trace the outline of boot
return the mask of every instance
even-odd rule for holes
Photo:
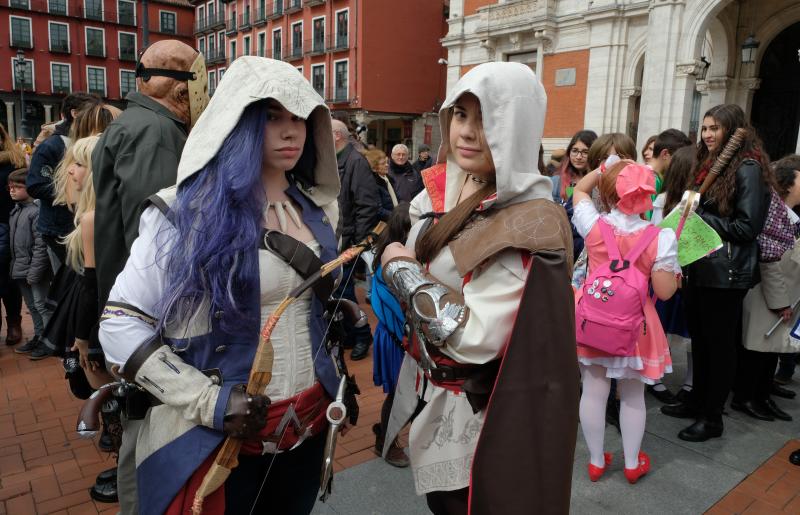
[[[390,446],[385,459],[386,462],[396,467],[403,468],[409,466],[410,461],[404,450],[399,446],[396,438]],[[376,441],[374,451],[378,456],[382,456],[382,453],[384,445],[384,436],[379,423],[375,423],[372,427],[373,432],[376,436]]]
[[[21,318],[18,317],[14,318],[10,317],[6,317],[7,327],[6,345],[14,345],[20,342],[22,338],[21,322]]]

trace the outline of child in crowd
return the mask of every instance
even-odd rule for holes
[[[656,306],[662,326],[671,343],[685,342],[687,354],[687,366],[683,384],[676,397],[660,381],[654,385],[648,387],[648,391],[661,402],[665,404],[675,404],[686,400],[693,387],[693,367],[690,336],[688,330],[688,324],[682,297],[680,289],[673,297],[665,301],[657,301]],[[655,198],[652,222],[656,225],[677,206],[689,182],[696,164],[696,149],[692,146],[682,146],[669,155],[669,165],[664,171],[664,191]],[[666,152],[662,151],[659,162],[664,162]],[[665,131],[660,137],[670,131]],[[658,138],[655,145],[659,145]]]
[[[589,478],[597,482],[611,462],[611,454],[603,452],[606,406],[612,379],[616,379],[621,401],[620,424],[625,460],[625,477],[633,484],[650,469],[649,457],[640,450],[645,427],[646,414],[643,385],[655,383],[672,370],[669,348],[652,300],[647,294],[647,281],[651,284],[657,297],[668,300],[677,289],[676,274],[682,273],[677,260],[677,242],[673,230],[665,229],[654,231],[641,215],[652,209],[651,195],[656,191],[652,170],[627,159],[612,165],[602,173],[595,171],[584,177],[577,185],[574,194],[575,208],[572,222],[585,241],[588,252],[590,274],[584,286],[576,295],[576,318],[580,319],[582,297],[590,295],[583,301],[589,303],[602,299],[603,307],[614,307],[625,290],[611,291],[612,280],[591,280],[601,269],[623,265],[620,271],[633,267],[648,280],[639,285],[642,290],[634,310],[644,314],[644,323],[634,329],[638,334],[630,350],[623,354],[602,351],[592,338],[608,334],[602,329],[590,333],[581,321],[578,327],[578,357],[581,364],[583,389],[580,404],[580,422],[590,453]],[[601,214],[592,200],[592,191],[599,185],[601,203],[608,212]],[[612,257],[618,253],[624,256],[615,262]]]
[[[373,381],[376,386],[382,386],[386,397],[382,407],[380,423],[373,425],[373,431],[376,436],[375,452],[383,456],[384,443],[399,373],[403,361],[404,353],[403,346],[405,318],[401,305],[391,292],[382,277],[381,256],[386,247],[393,242],[405,243],[411,227],[408,203],[399,203],[388,219],[387,228],[382,234],[376,248],[373,269],[371,292],[371,305],[378,321],[373,338]],[[386,462],[398,467],[405,467],[409,465],[409,458],[394,438],[385,456]]]
[[[49,272],[50,268],[46,245],[36,227],[39,210],[38,203],[28,195],[26,186],[27,168],[14,170],[8,177],[8,186],[11,198],[16,204],[10,214],[10,247],[11,257],[10,276],[18,285],[32,318],[34,327],[34,340],[25,345],[35,346],[50,315],[45,303],[49,285]]]

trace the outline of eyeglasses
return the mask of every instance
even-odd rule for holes
[[[580,156],[584,157],[588,157],[589,151],[588,149],[585,150],[581,150],[577,148],[572,148],[570,152],[570,155],[576,157]]]

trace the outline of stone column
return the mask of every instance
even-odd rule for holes
[[[683,21],[685,9],[685,0],[677,0],[667,1],[651,2],[648,26],[642,90],[642,96],[637,148],[650,136],[668,128],[676,128],[687,131],[695,85],[696,62],[681,63],[678,58],[682,46],[687,44]]]
[[[704,81],[697,81],[696,86],[698,92],[703,96],[700,104],[700,117],[713,106],[726,103],[729,90],[733,84],[733,80],[727,77],[711,77]]]
[[[611,132],[625,132],[625,117],[627,113],[627,105],[623,105],[623,100],[621,94],[627,42],[626,36],[628,21],[615,10],[605,10],[599,13],[587,13],[586,20],[590,26],[590,46],[588,76],[588,83],[584,124],[585,128],[594,130],[599,134]]]
[[[10,135],[12,139],[16,140],[16,127],[14,115],[15,109],[15,103],[13,102],[5,101],[6,109],[6,126]]]
[[[45,104],[43,105],[45,112],[45,123],[50,123],[53,121],[52,112],[53,105],[49,104]]]

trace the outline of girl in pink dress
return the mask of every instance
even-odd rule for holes
[[[672,371],[668,342],[661,326],[652,297],[648,296],[643,309],[646,328],[640,335],[634,352],[629,356],[615,356],[587,346],[578,345],[577,351],[582,373],[582,395],[580,403],[580,423],[590,453],[589,474],[591,481],[597,481],[611,462],[611,454],[603,452],[606,404],[612,379],[616,379],[621,400],[620,422],[625,462],[625,476],[632,484],[649,471],[649,457],[640,449],[645,427],[646,413],[644,397],[645,384],[656,384],[664,374]],[[586,243],[590,270],[609,262],[609,257],[598,222],[601,218],[612,227],[619,251],[624,256],[633,248],[650,223],[640,216],[652,209],[651,195],[655,192],[653,174],[648,168],[630,161],[621,161],[602,171],[598,170],[586,175],[575,188],[573,224]],[[677,240],[672,229],[662,229],[632,266],[636,267],[649,278],[653,290],[658,298],[666,300],[675,293],[678,283],[676,277],[681,271],[677,258]],[[609,212],[600,214],[591,199],[591,193],[598,185],[601,201]],[[576,304],[584,293],[581,288],[576,293]]]

